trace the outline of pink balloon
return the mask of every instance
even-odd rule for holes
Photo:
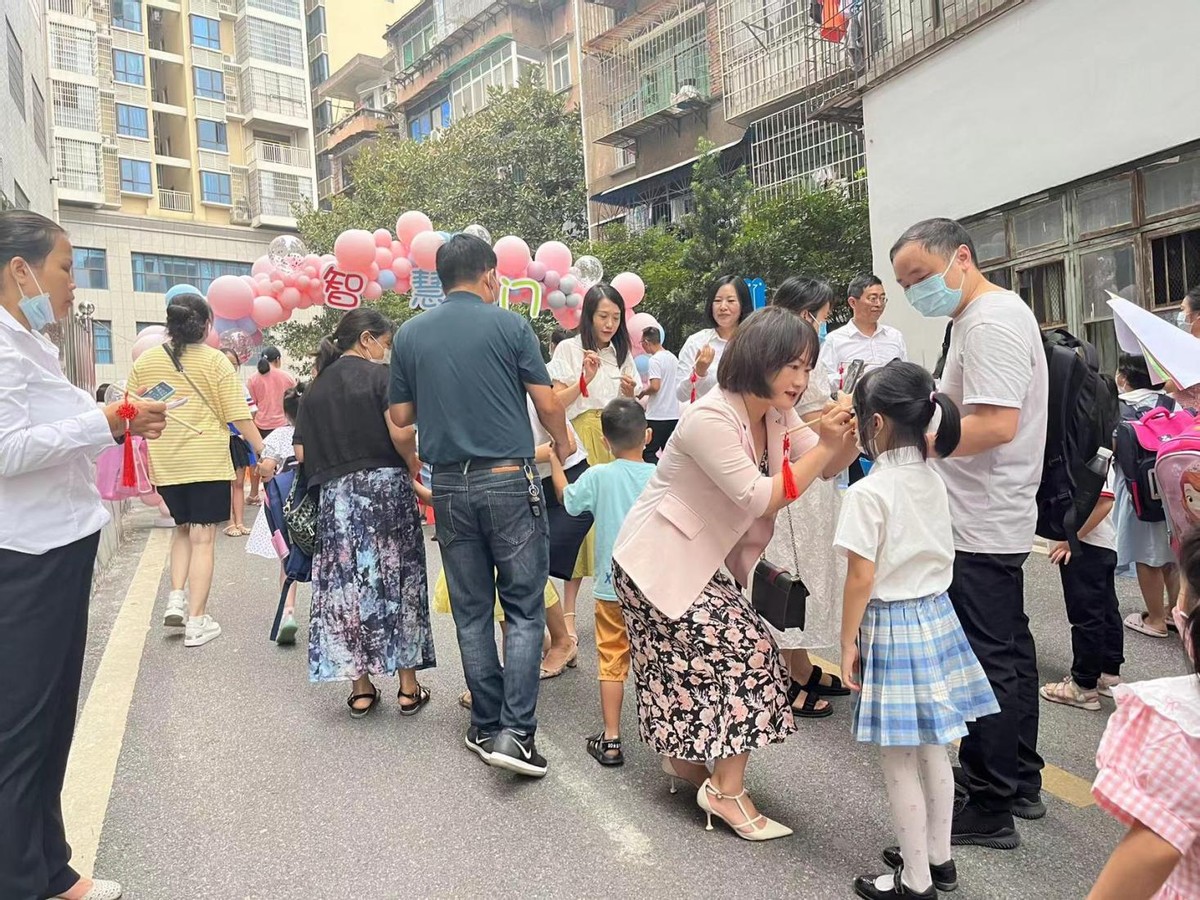
[[[271,290],[273,295],[277,296],[286,286],[281,279],[273,279],[270,284]]]
[[[266,274],[271,274],[275,271],[275,267],[265,254],[256,259],[252,266],[251,275]]]
[[[572,253],[566,245],[558,241],[549,241],[539,246],[534,257],[536,261],[542,264],[549,270],[553,270],[560,273],[568,271],[572,264]]]
[[[256,324],[262,328],[266,328],[280,323],[286,319],[288,314],[277,300],[270,297],[259,297],[254,299],[251,316]]]
[[[349,272],[365,272],[374,261],[376,246],[372,233],[359,229],[351,229],[341,233],[335,241],[334,254],[340,267]]]
[[[559,272],[555,270],[547,270],[543,278],[543,283],[546,288],[551,291],[559,289],[561,282],[561,276]]]
[[[405,257],[398,257],[393,260],[391,268],[399,280],[411,280],[411,275],[413,270],[413,266],[411,261]]]
[[[285,311],[291,311],[298,307],[301,301],[301,293],[299,289],[295,287],[286,287],[279,295],[278,301]]]
[[[398,240],[393,240],[391,243],[391,247],[393,258],[408,257],[408,250],[402,242]]]
[[[627,318],[627,325],[636,356],[645,351],[642,344],[642,332],[649,327],[659,327],[657,320],[649,313],[636,313]]]
[[[312,279],[308,274],[301,274],[296,281],[296,287],[300,289],[300,291],[305,292],[309,289]]]
[[[302,292],[300,301],[296,309],[306,309],[311,307],[314,303],[311,293],[307,292]]]
[[[302,266],[307,269],[310,268],[314,270],[319,271],[321,264],[321,255],[310,253],[302,260]]]
[[[255,297],[262,296],[274,296],[274,289],[270,280],[265,279],[262,281],[256,281],[253,287]]]
[[[378,278],[380,272],[380,268],[376,263],[372,263],[367,269],[365,273],[368,277],[369,280],[374,280]]]
[[[511,278],[520,278],[524,275],[531,260],[530,250],[526,242],[517,236],[510,235],[501,238],[496,244],[494,249],[498,260],[497,270],[499,274]]]
[[[205,339],[205,343],[209,346],[215,348],[219,348],[220,344],[220,335],[216,330],[210,327]]]
[[[383,290],[379,283],[375,281],[370,281],[365,287],[362,295],[365,300],[372,301],[377,300],[382,296]]]
[[[392,289],[394,293],[401,294],[409,293],[412,289],[411,275],[404,277],[397,277],[397,282],[393,289]]]
[[[413,245],[414,238],[419,234],[432,231],[433,227],[430,218],[421,211],[409,211],[404,213],[398,218],[396,226],[397,239],[411,249]]]
[[[445,241],[438,233],[431,231],[424,231],[417,234],[410,243],[410,252],[409,257],[413,266],[417,268],[432,271],[436,269],[436,260],[437,252]]]
[[[139,335],[133,344],[130,352],[131,360],[136,361],[142,353],[149,349],[159,346],[167,341],[167,336],[164,329],[162,333],[154,332],[147,333],[150,329],[145,329]]]
[[[256,279],[254,275],[243,275],[238,277],[246,283],[252,286],[255,284]]]
[[[375,254],[374,263],[378,266],[380,270],[389,269],[393,261],[393,256],[389,245],[388,247],[377,247]]]
[[[637,306],[645,296],[645,284],[639,276],[631,272],[622,272],[614,277],[610,285],[620,293],[625,302],[627,309],[631,309]]]
[[[319,272],[325,268],[328,265],[336,262],[336,257],[332,254],[325,254],[320,257],[318,268]]]
[[[285,288],[294,287],[296,283],[296,275],[290,272],[282,272],[279,279],[283,284]]]
[[[390,247],[392,240],[391,232],[384,228],[376,230],[373,234],[376,247],[381,248],[385,248]]]
[[[527,266],[526,275],[536,281],[542,282],[545,277],[547,272],[546,266],[540,262],[534,261]]]
[[[207,299],[215,315],[230,319],[240,319],[251,313],[254,296],[253,288],[236,275],[223,275],[214,280],[208,290]]]
[[[571,330],[579,327],[581,316],[581,310],[564,307],[560,309],[552,310],[557,321],[565,328]]]

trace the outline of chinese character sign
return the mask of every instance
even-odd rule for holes
[[[436,272],[422,269],[413,269],[412,274],[412,292],[410,302],[410,308],[428,310],[437,307],[444,299],[444,292],[442,284]]]
[[[529,291],[529,312],[530,318],[535,318],[540,314],[542,306],[543,284],[531,278],[517,279],[511,279],[506,276],[500,276],[501,294],[497,304],[508,310],[511,303],[518,302],[515,295],[523,291]]]
[[[367,283],[365,276],[357,273],[344,272],[332,265],[325,269],[323,280],[325,285],[326,305],[333,308],[345,310],[355,309],[361,305],[363,292]]]

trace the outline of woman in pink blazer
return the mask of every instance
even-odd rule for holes
[[[791,830],[759,814],[744,790],[743,778],[750,751],[783,740],[795,728],[787,694],[788,679],[769,629],[742,593],[772,534],[775,514],[789,502],[783,480],[785,437],[790,438],[790,468],[800,494],[818,477],[832,477],[847,466],[857,453],[851,413],[842,408],[830,408],[814,430],[804,426],[792,408],[805,389],[819,350],[813,327],[785,310],[769,307],[751,314],[728,344],[718,368],[718,386],[685,411],[651,481],[628,516],[614,551],[613,576],[630,634],[640,735],[664,758],[663,770],[698,787],[697,803],[709,816],[718,815],[744,840],[766,840],[791,834]]]

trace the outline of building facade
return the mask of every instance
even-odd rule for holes
[[[0,94],[0,115],[8,126],[0,140],[0,208],[18,207],[31,209],[44,215],[53,215],[54,205],[52,181],[51,140],[47,108],[49,85],[47,74],[47,49],[45,41],[45,13],[41,0],[33,2],[11,2],[3,4],[5,32],[0,50],[0,70],[4,72],[5,89]]]
[[[76,272],[81,298],[95,306],[97,374],[101,381],[119,377],[128,366],[128,345],[142,325],[162,321],[162,292],[174,284],[191,283],[204,290],[218,274],[243,273],[279,232],[295,229],[297,209],[315,203],[311,105],[301,0],[51,0],[48,16],[50,102],[54,126],[54,163],[60,214],[76,245]]]

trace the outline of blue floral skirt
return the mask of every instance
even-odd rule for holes
[[[436,665],[430,617],[424,543],[415,496],[407,470],[400,467],[357,471],[321,485],[317,529],[317,547],[313,562],[312,598],[309,650],[310,680],[315,682],[353,679],[365,675],[393,675],[400,669],[423,669]]]
[[[919,599],[887,602],[872,599],[867,606],[859,634],[861,689],[854,708],[853,730],[857,740],[887,746],[915,746],[925,744],[946,744],[967,734],[966,723],[1000,711],[987,677],[968,642],[948,596],[944,593]]]

